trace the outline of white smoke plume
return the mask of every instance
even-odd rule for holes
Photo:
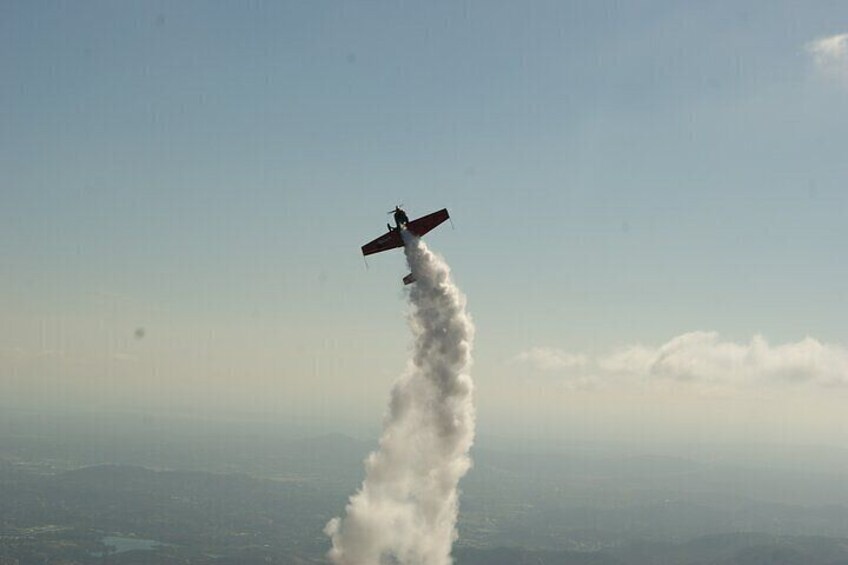
[[[458,483],[472,465],[468,452],[474,437],[475,415],[472,399],[473,385],[469,375],[474,328],[466,309],[466,298],[452,282],[448,265],[416,237],[404,231],[406,259],[417,282],[410,286],[409,299],[411,307],[409,322],[414,338],[413,352],[406,373],[394,384],[379,446],[365,461],[366,476],[359,491],[350,498],[345,517],[332,519],[325,528],[333,546],[327,557],[336,565],[448,565],[452,563],[451,548],[457,534],[455,525],[458,513]]]

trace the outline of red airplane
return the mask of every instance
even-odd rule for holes
[[[404,246],[401,230],[406,230],[419,238],[450,218],[447,209],[442,209],[414,220],[410,221],[400,206],[396,206],[394,211],[389,213],[394,213],[395,228],[387,224],[388,232],[372,241],[362,246],[362,252],[365,256]],[[416,279],[410,274],[403,278],[404,284],[411,284]]]

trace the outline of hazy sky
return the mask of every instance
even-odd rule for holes
[[[409,344],[400,278],[405,274],[401,252],[373,256],[366,271],[358,247],[381,233],[393,205],[403,202],[412,217],[447,206],[457,228],[442,227],[426,239],[452,266],[477,324],[476,377],[481,430],[516,435],[658,435],[670,433],[813,438],[848,444],[847,397],[848,227],[848,5],[843,2],[483,2],[5,2],[0,9],[0,194],[0,395],[7,406],[202,409],[284,412],[327,426],[378,425],[391,381],[403,370]]]

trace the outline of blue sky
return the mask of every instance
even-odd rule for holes
[[[692,331],[713,331],[740,345],[761,334],[773,344],[800,343],[806,336],[837,346],[847,343],[846,296],[848,76],[848,7],[839,2],[485,2],[413,3],[250,2],[6,3],[0,10],[2,217],[0,224],[0,304],[10,322],[0,333],[7,392],[35,401],[107,388],[99,403],[127,402],[152,389],[188,399],[201,388],[224,404],[238,387],[242,405],[262,404],[266,395],[286,397],[286,407],[367,419],[380,411],[389,382],[402,370],[407,344],[399,279],[404,273],[400,253],[375,256],[366,271],[357,249],[382,231],[393,204],[404,203],[412,216],[448,206],[456,225],[427,237],[452,265],[478,326],[476,366],[482,414],[505,415],[516,374],[530,370],[513,359],[536,346],[591,356],[634,344],[657,346]],[[344,400],[322,400],[330,387]],[[132,338],[135,327],[147,329],[143,341]]]

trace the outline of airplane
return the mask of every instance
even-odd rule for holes
[[[419,238],[450,218],[446,208],[410,221],[406,213],[400,206],[396,206],[393,212],[388,212],[394,215],[395,227],[387,224],[388,232],[361,247],[363,256],[369,255],[404,246],[401,230],[406,230]],[[412,273],[403,278],[405,286],[416,281]]]

